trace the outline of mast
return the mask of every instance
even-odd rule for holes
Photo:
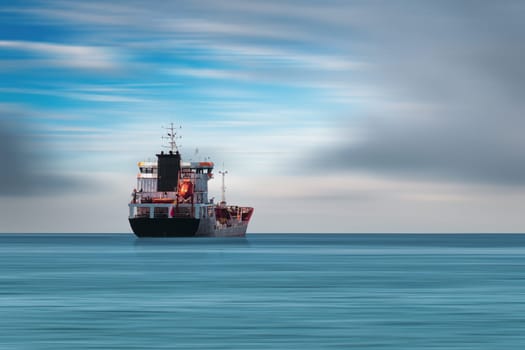
[[[219,175],[220,173],[222,176],[222,181],[221,192],[222,190],[221,199],[221,203],[226,203],[225,192],[226,187],[225,186],[225,175],[229,172],[227,171],[219,171]],[[223,168],[224,170],[224,166],[223,164]]]
[[[178,148],[176,143],[176,139],[177,140],[182,138],[182,136],[177,135],[177,129],[182,129],[182,127],[176,128],[172,122],[169,127],[161,127],[166,130],[166,135],[168,136],[163,136],[160,138],[168,140],[168,146],[163,146],[164,148],[168,148],[173,153],[178,152]]]

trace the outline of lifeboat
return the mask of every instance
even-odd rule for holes
[[[189,179],[185,179],[180,183],[179,188],[178,195],[184,199],[185,200],[193,196],[193,184]]]
[[[153,198],[152,201],[154,203],[173,203],[174,201],[174,199],[172,198],[162,198],[158,197],[160,198]]]

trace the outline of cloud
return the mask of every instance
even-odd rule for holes
[[[41,58],[46,59],[45,63],[57,66],[64,66],[74,68],[91,69],[102,70],[119,68],[120,58],[113,49],[105,47],[74,45],[52,43],[29,41],[0,40],[0,49],[5,49],[23,51],[31,53]]]
[[[177,69],[172,69],[168,72],[175,75],[185,75],[197,78],[213,79],[242,80],[249,80],[253,78],[246,73],[223,69],[215,69],[203,68],[199,69],[189,68],[175,68]]]
[[[80,87],[57,88],[53,89],[14,88],[0,88],[0,92],[11,93],[21,95],[37,95],[65,98],[84,101],[102,102],[121,103],[143,103],[149,100],[137,96],[139,93],[130,89],[115,89],[109,88],[93,89]]]
[[[340,142],[338,146],[325,148],[315,157],[319,165],[344,170],[368,172],[381,175],[409,178],[429,178],[444,181],[480,182],[503,185],[525,185],[525,139],[521,132],[525,127],[524,110],[525,72],[523,65],[525,50],[521,39],[525,33],[522,19],[525,12],[525,5],[516,2],[494,5],[490,2],[436,3],[422,5],[416,2],[403,2],[401,6],[383,3],[380,9],[371,4],[367,22],[362,22],[361,29],[369,34],[369,44],[363,46],[361,53],[369,57],[374,69],[362,73],[358,80],[376,84],[377,97],[360,104],[358,111],[347,113],[347,121],[339,132]],[[359,138],[346,137],[357,134]]]
[[[519,131],[523,126],[521,115],[524,71],[521,67],[525,57],[522,45],[524,5],[518,1],[495,4],[486,1],[470,2],[439,1],[433,2],[403,1],[394,3],[388,1],[360,2],[328,1],[321,4],[273,1],[220,3],[205,0],[196,2],[111,4],[102,6],[101,2],[77,3],[62,1],[13,6],[6,11],[59,27],[75,29],[70,36],[79,38],[77,46],[30,40],[0,40],[0,48],[30,52],[55,64],[90,69],[117,67],[121,58],[116,47],[133,54],[137,62],[145,63],[135,73],[155,79],[178,79],[187,93],[193,84],[201,89],[204,79],[219,90],[224,83],[255,86],[269,83],[295,92],[277,102],[275,91],[255,91],[259,95],[273,95],[263,103],[242,105],[234,97],[219,108],[208,101],[188,104],[225,116],[257,110],[260,115],[297,104],[313,112],[306,117],[286,117],[302,133],[301,124],[326,117],[328,126],[335,118],[346,119],[339,127],[341,142],[320,151],[315,163],[336,168],[367,171],[387,175],[511,183],[522,183],[524,176],[520,161],[524,147]],[[150,102],[149,106],[160,103],[143,99],[142,92],[57,91],[63,96],[79,100],[111,103]],[[217,125],[243,126],[266,123],[261,117],[253,121],[231,118],[213,121]],[[144,48],[148,44],[147,52],[156,62],[140,58]],[[180,94],[185,101],[177,101],[182,106],[188,99],[186,94]]]
[[[88,188],[89,184],[77,177],[60,173],[55,170],[59,167],[58,161],[53,149],[44,146],[43,136],[39,136],[41,142],[35,142],[36,136],[27,123],[28,117],[23,111],[0,106],[0,160],[2,167],[0,174],[0,196],[27,196],[51,194],[53,195]]]
[[[473,229],[522,228],[523,178],[524,82],[523,28],[524,6],[519,0],[496,3],[485,1],[306,1],[228,1],[126,2],[110,4],[101,1],[79,2],[51,1],[14,3],[1,9],[6,34],[0,42],[0,53],[7,53],[0,68],[8,73],[1,89],[3,100],[24,105],[24,110],[0,109],[0,156],[10,168],[0,175],[0,195],[25,196],[12,199],[22,211],[29,196],[45,206],[49,198],[28,195],[32,193],[54,197],[45,214],[58,208],[62,212],[74,203],[91,212],[98,211],[101,198],[124,196],[113,204],[121,219],[109,218],[114,211],[102,210],[110,223],[125,222],[126,200],[134,181],[135,161],[152,155],[161,145],[159,125],[174,121],[184,125],[184,151],[190,157],[195,146],[234,173],[253,181],[241,189],[244,203],[258,207],[252,228],[261,231],[400,231]],[[83,197],[75,193],[86,186],[73,170],[89,174],[90,181],[97,182],[97,188]],[[60,226],[77,230],[83,213],[74,213]],[[116,174],[120,187],[103,187],[107,176],[100,171]],[[296,161],[308,152],[308,171]],[[325,220],[311,221],[313,207]],[[126,70],[108,77],[108,72],[124,65]],[[232,199],[240,181],[232,178]],[[494,189],[486,183],[513,185]],[[70,74],[72,68],[90,74]],[[48,220],[50,231],[58,224]]]

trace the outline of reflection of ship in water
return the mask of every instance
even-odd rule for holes
[[[208,199],[208,181],[213,178],[214,162],[182,162],[181,156],[176,147],[176,133],[172,123],[167,133],[171,149],[166,153],[162,152],[157,155],[157,162],[138,162],[139,172],[137,179],[137,189],[133,190],[132,200],[129,204],[129,222],[134,233],[139,237],[187,237],[191,236],[234,237],[245,236],[248,224],[253,213],[254,208],[230,205],[226,204],[224,193],[224,177],[227,172],[219,172],[222,176],[222,201],[216,205],[212,199]]]

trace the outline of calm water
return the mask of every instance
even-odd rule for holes
[[[167,239],[137,240],[131,235],[25,235],[0,235],[0,349],[335,349],[522,349],[525,345],[525,235],[251,235],[246,239]]]

